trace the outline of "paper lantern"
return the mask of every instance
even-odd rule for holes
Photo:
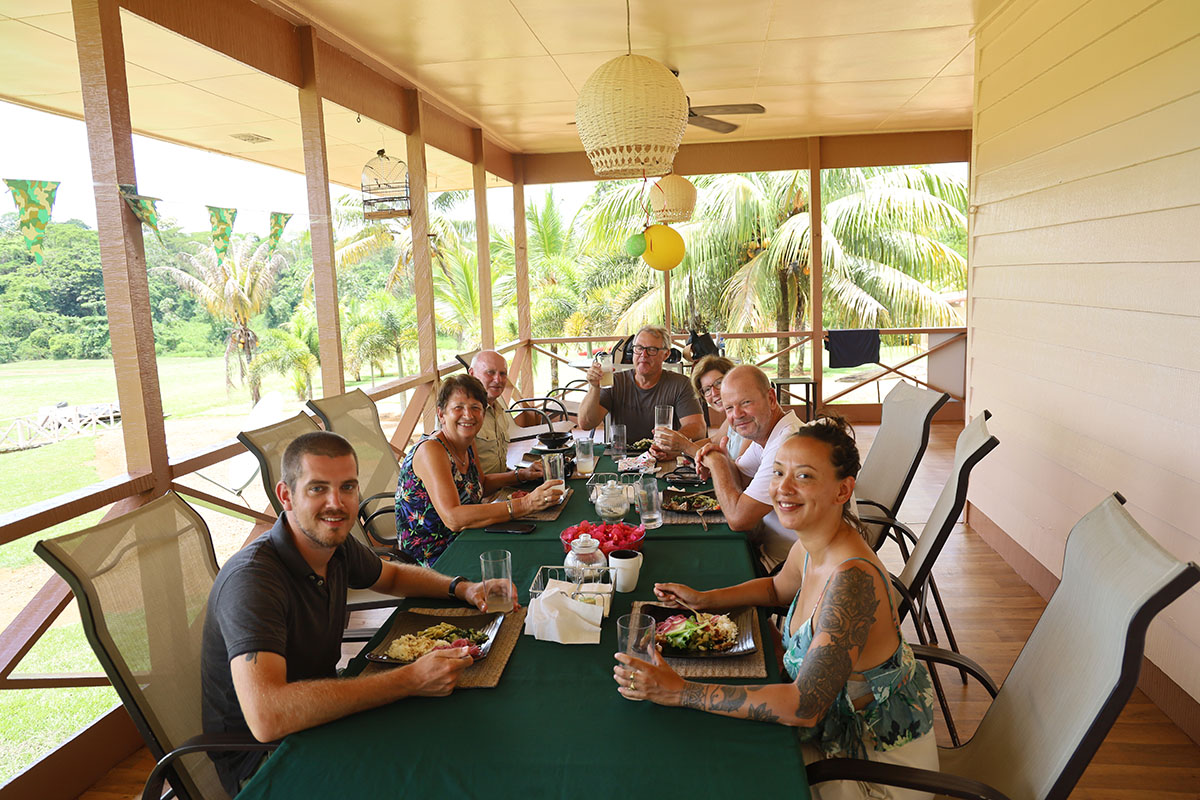
[[[678,78],[666,67],[652,58],[626,53],[600,66],[583,85],[577,102],[576,120],[579,136],[596,175],[603,178],[623,178],[664,175],[671,171],[674,157],[682,140],[688,117],[687,99]]]
[[[628,255],[635,258],[640,256],[646,251],[646,240],[644,234],[638,233],[632,235],[626,240],[625,249]]]
[[[661,223],[683,222],[692,218],[697,196],[696,187],[684,177],[672,174],[663,177],[655,183],[650,192],[650,202],[655,220]]]
[[[649,265],[661,271],[668,271],[678,265],[683,259],[685,252],[683,238],[678,232],[667,226],[656,224],[648,227],[645,232],[646,249],[642,256],[643,260]]]

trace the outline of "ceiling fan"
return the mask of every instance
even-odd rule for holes
[[[725,134],[735,131],[739,126],[713,117],[717,116],[752,114],[761,114],[766,111],[762,105],[755,103],[715,105],[693,107],[688,98],[688,124]]]

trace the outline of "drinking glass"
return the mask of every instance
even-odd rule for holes
[[[512,595],[512,574],[511,553],[506,550],[485,551],[480,555],[481,573],[485,589],[486,604],[488,612],[496,612],[507,613],[513,611],[514,599]]]
[[[579,476],[584,477],[590,476],[594,470],[595,464],[593,441],[589,438],[584,438],[575,440],[576,466],[577,472]]]
[[[620,474],[620,482],[625,487],[628,499],[631,503],[635,502],[637,492],[641,479],[641,473],[624,473]]]
[[[545,481],[563,481],[562,486],[563,492],[562,499],[566,498],[565,473],[565,465],[562,453],[547,453],[542,455]]]
[[[617,623],[618,649],[622,652],[633,657],[652,663],[654,659],[653,654],[655,646],[655,625],[654,618],[646,614],[628,614],[618,618]]]
[[[609,455],[615,460],[625,457],[626,451],[626,426],[622,424],[613,423],[610,428]]]
[[[663,523],[662,501],[656,477],[652,475],[642,475],[641,482],[637,485],[635,499],[641,522],[647,530],[661,527]]]
[[[654,428],[664,427],[668,429],[673,429],[674,413],[674,407],[669,405],[656,405],[654,409]]]

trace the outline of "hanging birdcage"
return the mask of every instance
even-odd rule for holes
[[[372,220],[405,217],[410,216],[410,201],[408,171],[407,165],[402,161],[386,156],[385,151],[380,149],[375,157],[368,161],[362,172],[361,184],[364,220]]]

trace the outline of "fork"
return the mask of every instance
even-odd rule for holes
[[[698,510],[695,512],[698,514],[703,530],[708,531],[709,529],[707,522],[704,516],[704,511]]]

